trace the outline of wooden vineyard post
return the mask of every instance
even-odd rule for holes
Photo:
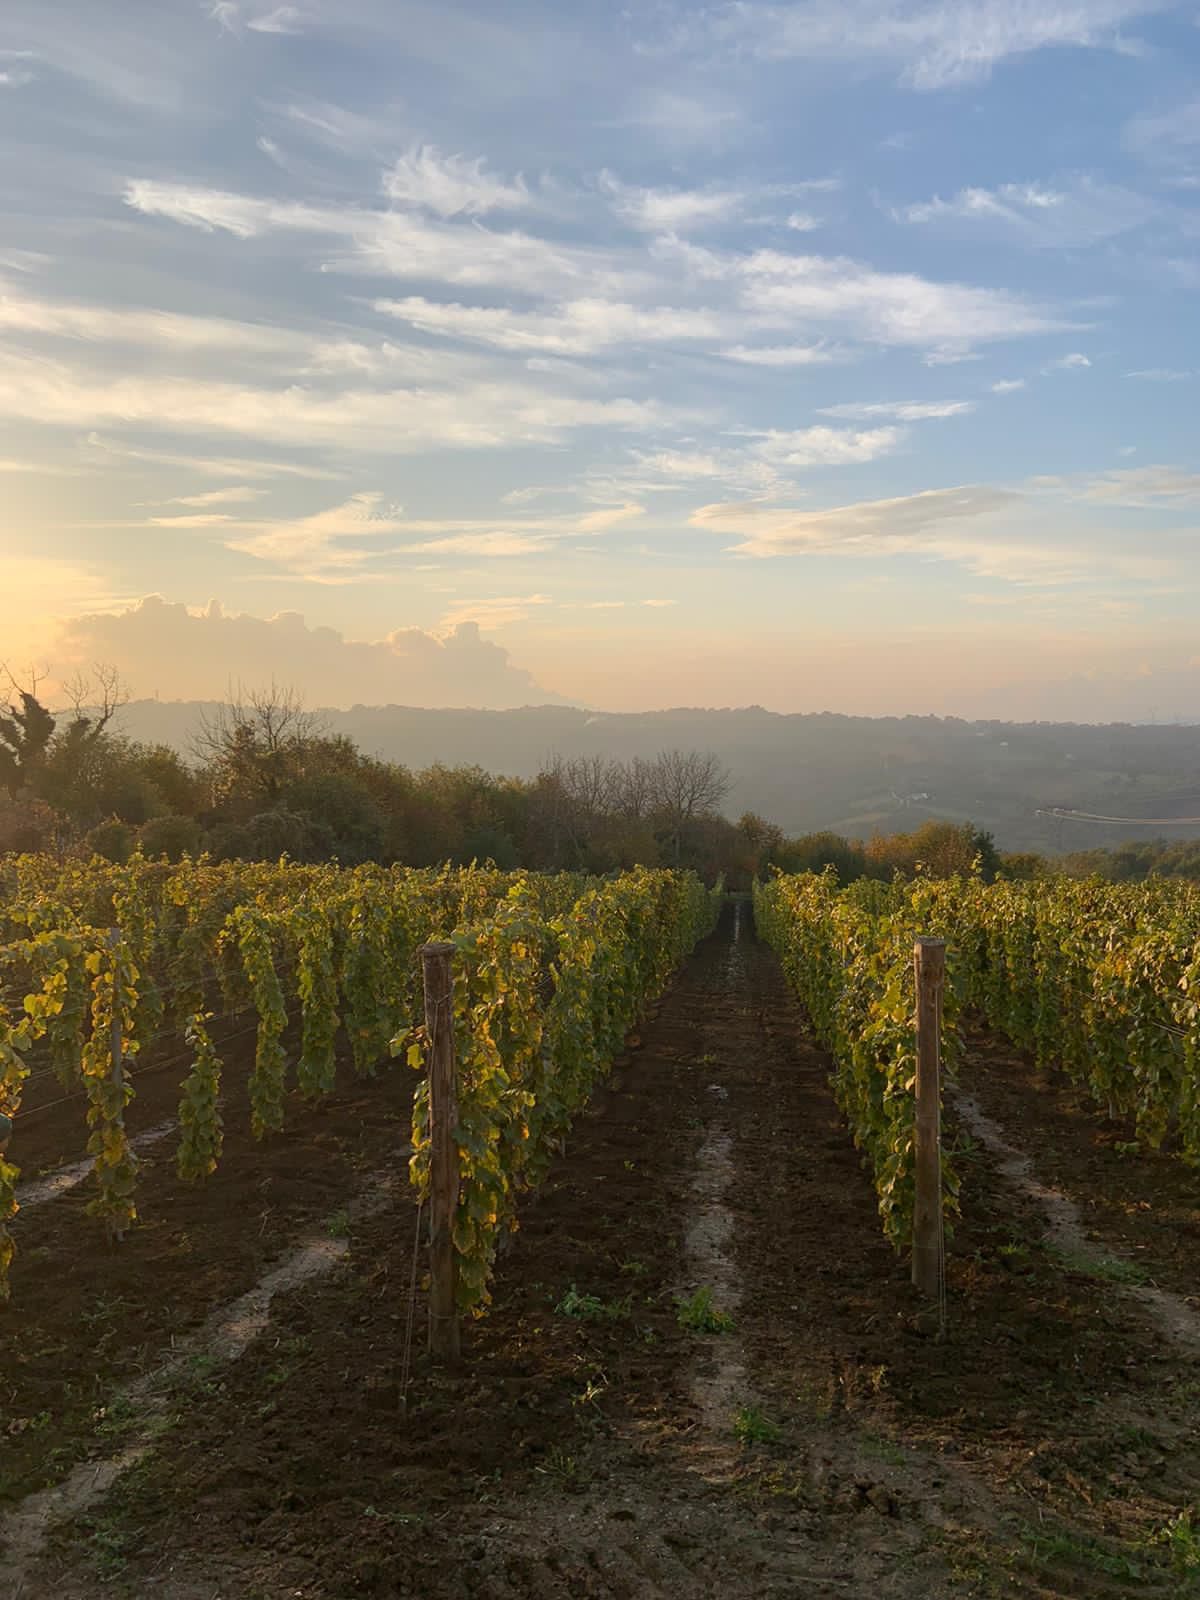
[[[915,1190],[912,1256],[912,1281],[923,1296],[940,1304],[943,1292],[943,1227],[940,1132],[941,1122],[940,1040],[946,945],[942,939],[918,938],[914,950],[917,1008],[917,1049],[914,1144]]]
[[[111,951],[113,996],[110,1029],[110,1045],[113,1082],[120,1094],[122,1108],[119,1114],[122,1125],[124,1120],[123,1105],[124,1080],[122,975],[120,955],[121,949],[121,931],[115,927],[108,932],[108,943]]]
[[[429,1348],[433,1360],[453,1365],[460,1356],[460,1336],[457,1307],[457,1267],[452,1236],[459,1195],[459,1161],[455,1131],[458,1117],[454,1027],[452,958],[454,945],[437,941],[421,947],[429,1079],[430,1143],[430,1294]]]
[[[112,970],[112,1014],[110,1022],[111,1077],[116,1093],[116,1120],[123,1135],[125,1126],[125,1098],[123,1020],[124,1016],[122,950],[122,935],[119,927],[114,927],[108,933],[107,940],[111,954]],[[125,1227],[109,1218],[107,1226],[110,1239],[120,1242],[124,1237]],[[134,1159],[130,1150],[129,1155],[130,1162]]]

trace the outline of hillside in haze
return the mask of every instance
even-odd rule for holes
[[[678,709],[638,714],[599,714],[560,705],[491,711],[356,706],[319,713],[329,733],[345,734],[366,752],[420,769],[434,763],[477,764],[493,772],[528,778],[552,755],[651,756],[665,748],[713,750],[735,778],[725,809],[732,817],[752,809],[794,834],[828,828],[854,836],[910,830],[929,817],[972,821],[993,831],[1001,848],[1060,852],[1148,837],[1185,838],[1200,834],[1200,828],[1080,823],[1036,815],[1039,807],[1061,807],[1134,818],[1200,815],[1200,728],[1188,726],[1017,724],[923,717],[863,718],[829,714],[780,715],[755,707],[733,710]],[[202,702],[134,701],[123,710],[122,727],[132,738],[188,750],[207,705]]]

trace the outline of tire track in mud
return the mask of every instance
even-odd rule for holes
[[[252,1288],[227,1305],[217,1307],[195,1333],[178,1343],[154,1369],[114,1392],[107,1403],[126,1420],[126,1441],[107,1456],[87,1458],[72,1469],[62,1481],[29,1495],[0,1516],[0,1550],[14,1597],[53,1595],[57,1590],[31,1586],[30,1573],[55,1524],[81,1515],[107,1494],[121,1476],[146,1458],[167,1420],[170,1406],[186,1387],[189,1373],[201,1362],[207,1372],[235,1363],[270,1326],[275,1298],[328,1273],[346,1259],[350,1248],[345,1236],[335,1237],[328,1231],[304,1238],[276,1260]],[[394,1168],[372,1175],[345,1211],[345,1221],[357,1223],[385,1209],[395,1199],[410,1147],[399,1149]]]
[[[985,1112],[974,1095],[959,1090],[954,1099],[955,1114],[973,1137],[993,1155],[1005,1180],[1036,1203],[1045,1219],[1045,1243],[1065,1258],[1079,1263],[1098,1276],[1116,1277],[1113,1269],[1123,1266],[1136,1273],[1139,1265],[1125,1253],[1096,1244],[1084,1225],[1080,1208],[1070,1194],[1037,1178],[1033,1158],[1010,1142],[999,1122]],[[1151,1283],[1124,1282],[1113,1281],[1114,1292],[1145,1307],[1166,1336],[1194,1355],[1200,1352],[1200,1315],[1184,1297]]]

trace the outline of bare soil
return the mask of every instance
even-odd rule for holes
[[[21,1600],[157,1595],[176,1600],[375,1597],[727,1597],[1178,1596],[1200,1593],[1180,1536],[1174,1566],[1161,1532],[1200,1498],[1200,1377],[1195,1356],[1136,1295],[1144,1276],[1186,1299],[1196,1178],[1171,1159],[1120,1156],[1117,1137],[993,1040],[974,1038],[962,1083],[1040,1176],[1072,1195],[1100,1256],[1068,1261],[1048,1241],[1046,1209],[983,1143],[964,1152],[964,1212],[950,1241],[947,1337],[881,1236],[873,1191],[828,1089],[829,1068],[742,905],[690,960],[583,1117],[500,1262],[492,1311],[467,1329],[462,1371],[440,1374],[424,1364],[420,1308],[411,1373],[406,1360],[416,1209],[402,1185],[373,1206],[354,1200],[405,1136],[409,1083],[401,1070],[347,1091],[262,1148],[234,1137],[218,1177],[195,1193],[174,1183],[164,1146],[146,1185],[145,1224],[117,1250],[98,1249],[80,1190],[30,1213],[11,1305],[0,1314],[0,1404],[24,1424],[5,1440],[2,1510],[88,1456],[109,1486],[62,1521],[19,1579]],[[268,1321],[230,1358],[204,1357],[203,1328],[314,1229],[347,1244],[333,1268],[274,1294]],[[144,1414],[93,1419],[108,1397],[190,1338],[194,1358],[174,1368],[151,1430]],[[145,1447],[120,1473],[104,1468],[134,1437]]]

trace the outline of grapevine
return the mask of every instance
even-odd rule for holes
[[[283,992],[275,966],[269,923],[261,911],[249,906],[241,906],[233,913],[232,926],[258,1017],[254,1070],[250,1078],[251,1126],[254,1137],[260,1139],[283,1128],[287,1059],[281,1039],[288,1023]]]
[[[221,1064],[206,1026],[212,1020],[211,1013],[197,1012],[186,1025],[185,1035],[194,1057],[192,1067],[183,1087],[179,1111],[181,1139],[177,1157],[177,1173],[183,1181],[197,1182],[211,1175],[219,1161],[223,1140],[223,1121],[220,1108]]]

